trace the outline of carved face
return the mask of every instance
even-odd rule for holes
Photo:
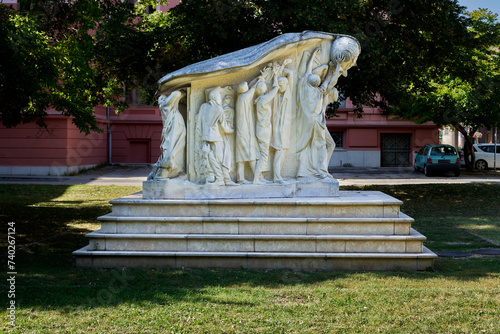
[[[222,101],[223,105],[231,106],[232,102],[232,99],[230,95],[226,95],[224,98],[223,103]]]
[[[360,53],[360,47],[358,43],[353,39],[348,37],[339,37],[333,42],[332,46],[330,58],[334,63],[340,63],[340,75],[347,77],[347,72],[351,67],[356,65],[357,59]]]
[[[242,83],[238,85],[237,92],[240,94],[247,92],[249,88],[248,89],[248,85],[247,82],[242,82]]]
[[[261,82],[257,85],[256,89],[256,93],[259,95],[263,94],[267,91],[267,87],[266,83],[262,82]]]
[[[348,70],[355,65],[355,60],[356,62],[355,58],[354,61],[350,60],[341,62],[340,67],[340,74],[347,78],[348,75]]]
[[[214,102],[218,105],[221,105],[222,103],[222,99],[219,90],[215,89],[211,91],[209,95],[209,99]]]
[[[288,79],[285,77],[279,77],[278,80],[279,91],[280,93],[284,93],[286,90],[288,86]]]
[[[167,96],[165,95],[161,95],[158,99],[158,104],[160,108],[164,105],[166,104]]]

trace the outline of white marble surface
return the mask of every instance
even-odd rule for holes
[[[196,184],[183,179],[152,180],[143,182],[143,191],[142,195],[144,199],[243,199],[266,198],[283,198],[306,197],[334,197],[339,196],[339,186],[337,180],[328,178],[320,182],[316,181],[308,182],[303,182],[292,180],[285,181],[279,184],[274,183],[264,184],[242,184],[237,186],[225,187],[208,184]]]
[[[314,196],[312,187],[308,185],[297,187],[291,190],[287,180],[293,179],[307,184],[317,182],[322,184],[319,190],[327,192],[329,196],[337,196],[339,192],[324,184],[337,182],[324,180],[332,177],[327,169],[335,145],[326,128],[325,111],[327,105],[338,99],[338,92],[335,87],[340,77],[346,76],[349,69],[354,66],[361,51],[358,41],[350,36],[313,31],[306,31],[301,33],[287,33],[263,43],[188,66],[171,73],[159,80],[158,93],[160,97],[175,94],[185,94],[187,99],[176,108],[185,119],[187,133],[185,141],[185,167],[180,174],[193,183],[224,187],[250,183],[265,185],[270,181],[283,186],[282,196]],[[264,195],[256,193],[260,188],[245,188],[247,194],[237,195],[241,190],[220,191],[199,189],[203,194],[197,198],[219,198],[228,194],[229,198],[249,197],[252,192],[257,199]],[[161,194],[148,185],[146,196],[164,197],[165,191]],[[278,197],[281,192],[273,187],[261,188],[269,191],[270,197]],[[194,198],[187,186],[185,198]],[[178,189],[165,195],[177,197]],[[167,174],[156,179],[176,178]]]

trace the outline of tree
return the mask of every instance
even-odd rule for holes
[[[339,91],[344,96],[349,96],[356,106],[357,112],[362,115],[363,105],[379,107],[389,113],[393,113],[420,121],[433,120],[431,116],[437,113],[437,85],[446,86],[444,78],[467,82],[474,78],[479,79],[484,71],[483,63],[469,61],[472,55],[479,56],[492,45],[491,25],[465,15],[464,9],[454,0],[351,0],[348,6],[342,1],[311,0],[307,1],[287,0],[276,1],[264,0],[186,0],[166,13],[157,12],[145,16],[144,6],[157,3],[140,1],[135,6],[116,0],[93,1],[79,0],[74,2],[50,1],[64,7],[68,12],[75,11],[77,2],[86,9],[68,16],[72,19],[60,27],[60,19],[48,20],[52,24],[38,27],[35,31],[48,36],[48,50],[62,51],[52,46],[62,44],[52,36],[61,36],[67,55],[63,64],[67,61],[75,82],[75,88],[65,92],[61,101],[67,101],[67,96],[75,96],[75,101],[63,110],[74,117],[78,126],[84,129],[92,128],[91,109],[96,104],[114,105],[120,110],[125,108],[123,85],[143,90],[145,99],[153,101],[157,80],[166,74],[189,64],[263,42],[283,33],[315,30],[354,35],[362,44],[362,54],[358,61],[358,67],[351,70],[348,77],[339,81]],[[68,59],[80,50],[84,50],[82,60],[78,65],[85,66],[85,77],[79,76],[78,66]],[[56,74],[60,91],[63,80],[60,69]],[[38,92],[44,92],[44,82],[37,82]],[[480,34],[470,29],[474,24],[485,33]],[[87,39],[87,29],[94,29],[96,33]],[[60,34],[67,29],[71,34]],[[56,61],[56,70],[62,66]]]
[[[500,26],[496,20],[496,15],[483,9],[470,14],[469,31],[479,43],[469,48],[461,47],[461,56],[449,65],[455,67],[450,70],[446,69],[440,78],[432,75],[433,68],[429,68],[423,76],[428,82],[428,86],[420,87],[409,86],[406,90],[408,96],[405,101],[392,109],[395,114],[421,122],[432,121],[439,126],[450,125],[462,134],[465,140],[464,151],[464,156],[467,168],[472,169],[475,164],[475,156],[472,147],[474,134],[483,126],[491,127],[500,125],[500,62],[498,46],[500,46]],[[468,74],[464,76],[462,72]]]
[[[103,49],[112,50],[127,31],[139,32],[146,14],[144,10],[147,2],[143,1],[136,6],[119,0],[104,0],[100,1],[86,0],[68,1],[60,0],[56,1],[20,1],[24,8],[29,8],[18,13],[6,5],[0,3],[0,98],[1,102],[0,113],[3,124],[8,127],[33,121],[44,127],[48,108],[53,108],[64,115],[71,116],[75,125],[83,132],[99,131],[94,114],[94,106],[99,105],[115,105],[120,111],[125,108],[123,84],[130,81],[127,68],[134,65],[126,62],[129,58],[123,58],[120,66],[111,71],[104,70],[98,52]],[[108,54],[106,60],[111,64],[113,54]],[[104,42],[108,44],[106,48],[101,47]],[[135,41],[129,40],[128,45]]]

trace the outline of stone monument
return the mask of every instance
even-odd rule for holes
[[[380,192],[340,192],[338,181],[328,173],[328,163],[336,145],[326,127],[325,110],[327,105],[338,98],[337,83],[356,62],[361,50],[358,41],[351,36],[309,31],[301,33],[284,34],[264,43],[188,66],[165,76],[159,82],[157,96],[163,120],[161,155],[143,186],[143,192],[111,201],[114,212],[101,218],[101,229],[88,235],[91,240],[89,246],[74,252],[79,266],[102,267],[229,267],[259,268],[389,270],[396,268],[419,271],[433,265],[436,255],[421,245],[426,238],[411,228],[412,219],[399,211],[401,202]]]

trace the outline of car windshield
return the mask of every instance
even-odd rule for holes
[[[431,155],[457,155],[457,153],[454,147],[444,146],[433,147],[432,150]]]

